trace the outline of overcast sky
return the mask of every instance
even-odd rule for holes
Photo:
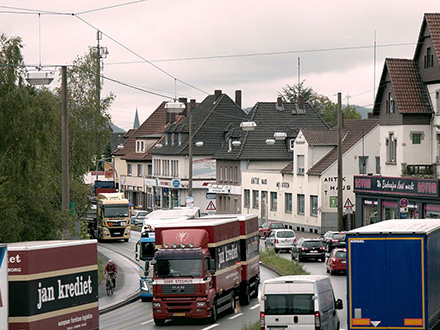
[[[342,92],[343,102],[357,105],[371,107],[385,57],[412,58],[424,13],[440,12],[440,0],[407,1],[375,0],[344,1],[250,0],[159,0],[134,1],[114,0],[73,1],[58,0],[1,0],[0,5],[0,31],[9,37],[20,36],[24,44],[23,53],[26,65],[70,65],[76,57],[84,55],[90,47],[97,45],[96,29],[103,31],[101,46],[107,47],[109,53],[104,62],[103,75],[124,84],[135,86],[142,91],[105,79],[102,95],[112,92],[117,96],[110,111],[114,123],[125,130],[132,128],[137,108],[141,124],[168,97],[183,97],[200,101],[219,88],[233,98],[235,90],[242,90],[243,107],[251,107],[257,102],[276,101],[277,94],[287,84],[298,83],[298,73],[307,86],[337,102],[336,93]],[[376,76],[374,72],[374,56],[376,52]],[[50,87],[54,87],[59,83],[55,80]],[[300,72],[298,72],[298,58],[300,58]]]

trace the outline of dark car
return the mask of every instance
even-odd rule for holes
[[[270,232],[275,229],[283,229],[285,228],[283,223],[276,221],[267,221],[259,228],[258,232],[260,237],[265,238],[268,236],[269,236]]]
[[[326,263],[326,267],[327,273],[334,274],[337,272],[344,273],[346,273],[346,258],[347,252],[345,248],[334,248],[327,259]]]
[[[325,243],[326,249],[327,252],[331,252],[334,248],[345,248],[346,243],[345,242],[346,236],[345,232],[329,231],[324,234],[323,239]]]
[[[306,259],[318,259],[322,262],[326,261],[325,260],[325,247],[324,243],[322,239],[300,238],[298,241],[297,245],[292,248],[291,253],[292,260],[302,261]]]

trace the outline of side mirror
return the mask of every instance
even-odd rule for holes
[[[135,246],[135,260],[138,261],[140,260],[139,252],[140,250],[140,241],[138,241]]]
[[[336,309],[340,310],[343,309],[343,303],[341,299],[337,299],[336,302]]]
[[[214,259],[209,259],[209,269],[211,273],[211,274],[215,274],[216,270],[216,264]]]

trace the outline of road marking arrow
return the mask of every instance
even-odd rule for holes
[[[371,321],[371,324],[375,327],[376,327],[382,322],[380,321]]]

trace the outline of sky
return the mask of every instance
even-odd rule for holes
[[[101,46],[107,48],[108,54],[103,61],[103,96],[113,93],[116,97],[109,111],[114,124],[126,131],[133,127],[136,109],[141,123],[164,101],[179,97],[201,101],[215,90],[221,90],[234,100],[235,90],[242,90],[242,108],[252,107],[256,102],[275,102],[278,95],[287,84],[292,85],[300,81],[318,93],[327,96],[336,103],[338,92],[342,93],[342,103],[372,108],[385,58],[413,58],[414,52],[424,13],[440,12],[440,0],[411,1],[371,0],[300,1],[294,0],[99,0],[90,1],[44,0],[0,0],[0,32],[8,37],[21,36],[24,46],[22,53],[29,70],[41,64],[44,70],[58,70],[61,65],[71,65],[76,58],[87,53],[90,47],[97,47],[97,29],[102,32]],[[54,89],[59,83],[57,78],[49,87]]]

